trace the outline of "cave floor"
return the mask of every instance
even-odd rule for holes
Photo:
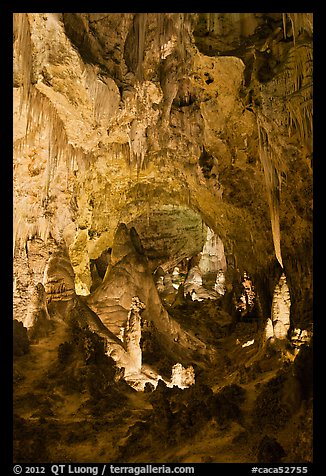
[[[56,369],[58,346],[67,340],[68,326],[60,320],[48,336],[41,338],[30,346],[30,353],[14,359],[14,459],[18,462],[136,462],[178,462],[182,463],[209,462],[254,462],[258,441],[262,435],[252,422],[252,414],[258,388],[274,377],[282,364],[277,358],[261,358],[257,343],[243,348],[239,343],[237,331],[219,340],[220,362],[203,373],[202,377],[215,393],[227,385],[238,384],[244,388],[246,397],[241,407],[243,417],[240,421],[232,421],[224,425],[219,424],[213,417],[190,438],[169,446],[159,446],[154,442],[152,446],[140,446],[138,451],[120,451],[128,442],[131,427],[138,422],[146,422],[151,411],[150,393],[138,392],[126,386],[122,403],[115,404],[113,408],[108,406],[96,411],[89,405],[90,397],[87,390],[77,391],[63,389],[58,383]],[[277,436],[291,458],[291,434],[299,424],[296,416]],[[255,328],[249,324],[247,328],[249,333],[255,333]],[[259,371],[253,370],[259,359]]]

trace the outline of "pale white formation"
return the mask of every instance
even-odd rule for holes
[[[181,363],[177,363],[172,367],[172,371],[171,384],[168,384],[168,386],[177,386],[182,389],[187,388],[195,383],[195,373],[193,367],[191,366],[184,368]]]
[[[221,270],[217,271],[216,280],[214,285],[214,289],[218,294],[223,295],[224,295],[226,291],[225,280],[225,276],[223,271]]]
[[[250,346],[254,344],[254,339],[252,340],[250,340],[243,344],[242,347],[242,348]]]
[[[171,388],[176,386],[182,389],[185,389],[196,383],[195,382],[195,373],[192,365],[184,369],[181,363],[177,363],[172,367],[171,380],[169,381],[165,379],[149,366],[147,365],[143,365],[140,371],[127,372],[124,377],[127,383],[137,391],[144,391],[146,383],[150,383],[153,387],[154,390],[157,386],[159,380],[163,380],[167,387]]]
[[[284,273],[283,273],[280,278],[279,282],[275,287],[273,298],[272,307],[272,318],[274,333],[274,337],[278,339],[283,339],[287,337],[288,332],[290,325],[290,309],[291,303],[289,289],[286,281],[286,277]]]
[[[160,293],[164,292],[165,288],[164,281],[164,277],[162,276],[160,276],[156,284],[157,290]]]
[[[118,336],[119,339],[123,342],[124,342],[125,331],[125,327],[121,326],[123,327],[120,327],[120,332]]]
[[[227,268],[226,260],[224,252],[224,246],[222,240],[207,226],[207,234],[206,241],[200,254],[200,259],[198,265],[190,269],[184,284],[184,295],[190,294],[192,299],[195,300],[201,301],[205,299],[216,299],[220,296],[225,294],[226,289],[225,282],[225,272]],[[205,278],[205,285],[203,285],[203,278]]]
[[[199,267],[202,273],[203,274],[212,273],[216,273],[219,271],[225,272],[227,267],[226,260],[224,252],[224,246],[222,241],[208,226],[207,233],[207,237],[203,249],[201,253],[201,258],[199,263]]]
[[[172,276],[174,276],[178,277],[180,273],[178,272],[180,272],[180,268],[178,267],[174,267],[172,274]]]
[[[265,331],[265,337],[266,341],[270,339],[274,338],[274,332],[272,320],[269,317],[267,320]]]

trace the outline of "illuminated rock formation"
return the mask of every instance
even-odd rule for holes
[[[195,375],[194,370],[192,366],[185,368],[179,362],[172,367],[171,386],[176,386],[180,388],[186,388],[195,383]]]
[[[134,371],[137,372],[141,371],[142,363],[142,354],[140,345],[141,337],[141,311],[145,309],[145,305],[140,301],[138,297],[134,297],[128,314],[127,322],[124,334],[124,340],[128,354],[129,354],[134,367],[133,368]]]
[[[284,273],[283,273],[280,278],[279,282],[275,287],[273,298],[272,309],[272,324],[273,322],[274,335],[276,339],[283,339],[287,337],[290,326],[290,311],[291,303],[289,289],[286,281],[286,277]]]
[[[46,293],[44,287],[40,282],[35,287],[28,313],[27,317],[24,324],[29,330],[29,337],[41,337],[47,335],[52,326],[47,306],[47,302]]]
[[[201,271],[204,275],[210,273],[216,273],[219,271],[225,272],[227,265],[224,252],[224,248],[222,240],[208,227],[207,233],[206,242],[201,253],[201,257],[198,265]]]
[[[202,273],[199,267],[195,266],[190,269],[186,279],[184,283],[184,292],[186,296],[189,292],[190,296],[194,290],[195,293],[201,289],[202,289],[203,280],[202,279]]]

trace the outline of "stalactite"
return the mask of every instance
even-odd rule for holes
[[[266,188],[270,212],[272,232],[275,254],[279,264],[283,267],[280,242],[281,241],[280,234],[280,222],[279,218],[280,198],[280,181],[279,176],[280,172],[275,164],[276,160],[270,145],[267,132],[259,121],[258,118],[258,127],[259,145],[260,159],[263,166]]]
[[[299,35],[300,33],[305,31],[306,32],[310,35],[312,35],[313,31],[313,14],[311,13],[287,13],[284,15],[287,15],[291,22],[292,27],[293,39],[294,44],[296,43],[296,39]]]
[[[130,150],[129,143],[112,143],[108,145],[108,155],[113,158],[117,161],[124,160],[127,165],[131,167],[131,155]]]
[[[163,51],[164,47],[171,39],[173,37],[176,35],[176,31],[174,23],[171,17],[170,18],[170,14],[165,13],[163,14],[157,14],[158,32],[160,33],[158,34],[159,44],[160,50]]]
[[[18,13],[14,15],[14,34],[16,38],[15,47],[19,68],[22,78],[20,109],[24,106],[26,108],[27,118],[25,136],[16,143],[14,149],[18,154],[22,154],[25,148],[38,137],[48,137],[48,158],[46,166],[45,198],[49,195],[50,184],[54,177],[58,165],[62,157],[66,159],[68,173],[76,170],[76,163],[74,158],[77,154],[74,151],[74,147],[69,143],[64,124],[59,115],[55,106],[38,85],[32,85],[32,43],[30,26],[28,14]]]
[[[271,313],[271,321],[272,319],[274,337],[278,339],[283,339],[287,337],[288,332],[290,325],[290,309],[291,305],[290,294],[286,279],[286,277],[283,272],[278,283],[275,287],[273,297]]]
[[[206,13],[206,15],[207,31],[213,34],[219,34],[220,32],[221,27],[220,20],[220,13]]]
[[[63,123],[59,116],[53,103],[38,88],[33,87],[30,95],[28,107],[28,115],[26,135],[26,141],[29,140],[28,135],[31,130],[36,130],[43,133],[47,131],[48,139],[48,159],[46,167],[46,182],[45,186],[46,196],[48,196],[51,182],[54,178],[56,169],[62,157],[67,156],[71,157],[71,149]]]
[[[47,96],[41,91],[37,87],[33,87],[30,94],[28,106],[28,117],[25,137],[18,142],[16,150],[22,152],[26,146],[30,143],[32,137],[37,134],[48,136],[48,158],[46,166],[46,182],[45,184],[46,196],[48,196],[51,182],[55,176],[55,173],[60,161],[65,159],[68,172],[75,172],[78,168],[78,163],[85,159],[85,155],[81,148],[75,147],[69,143],[64,124],[57,111],[55,106]]]
[[[109,108],[111,97],[110,92],[106,84],[99,80],[97,80],[96,87],[94,106],[94,113],[95,119],[98,123],[100,120],[107,112]]]
[[[305,43],[298,43],[289,50],[282,71],[276,79],[278,89],[283,91],[281,97],[284,101],[284,112],[287,117],[285,125],[288,127],[289,137],[295,132],[297,132],[302,143],[305,144],[309,151],[312,147],[312,49],[310,45]],[[280,187],[281,181],[280,176],[282,169],[281,161],[282,151],[278,144],[275,134],[269,134],[275,127],[259,111],[257,117],[258,121],[259,143],[260,156],[264,171],[271,217],[272,229],[275,252],[278,260],[282,266],[280,243],[279,208],[280,206]]]
[[[161,59],[165,59],[174,52],[177,56],[179,60],[178,65],[179,69],[182,70],[184,66],[184,61],[186,57],[185,44],[185,39],[187,35],[187,31],[189,30],[190,18],[187,13],[176,13],[168,14],[157,14],[157,22],[159,34],[158,35],[160,54]]]
[[[299,139],[311,153],[312,149],[313,115],[313,102],[312,98],[313,74],[313,49],[311,44],[306,38],[312,36],[313,30],[312,13],[285,13],[283,17],[284,36],[287,37],[286,26],[287,20],[290,20],[292,27],[293,45],[289,50],[285,59],[283,68],[275,79],[278,83],[278,87],[284,91],[283,98],[289,136],[294,133],[298,133]]]
[[[185,48],[185,40],[187,33],[187,14],[185,13],[181,13],[179,17],[178,39],[177,41],[178,49],[178,56],[179,58],[181,71],[185,70],[184,69],[184,62],[187,56]]]
[[[126,348],[131,360],[131,368],[126,370],[133,372],[140,372],[142,365],[142,352],[140,344],[141,338],[141,312],[145,309],[145,305],[137,296],[132,298],[132,301],[128,315],[127,323],[124,334],[124,341],[126,345]]]
[[[134,25],[133,25],[135,40],[134,49],[135,47],[135,60],[136,64],[135,71],[136,76],[139,81],[143,81],[143,60],[144,56],[145,34],[147,22],[147,13],[137,13],[134,18]]]
[[[29,20],[27,13],[15,13],[13,16],[13,22],[14,36],[16,37],[17,45],[15,49],[18,56],[17,60],[19,64],[22,78],[20,105],[20,113],[22,110],[23,104],[28,104],[32,86],[32,46]]]
[[[145,156],[147,151],[146,128],[140,121],[134,120],[131,125],[129,132],[129,137],[130,159],[130,164],[136,168],[137,176],[139,175],[140,171],[144,169],[145,160]]]

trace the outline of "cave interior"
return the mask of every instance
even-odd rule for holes
[[[13,427],[14,461],[18,463],[72,462],[241,463],[308,463],[313,461],[313,261],[313,168],[312,115],[313,15],[309,13],[15,13],[13,27],[13,238],[13,390]]]

